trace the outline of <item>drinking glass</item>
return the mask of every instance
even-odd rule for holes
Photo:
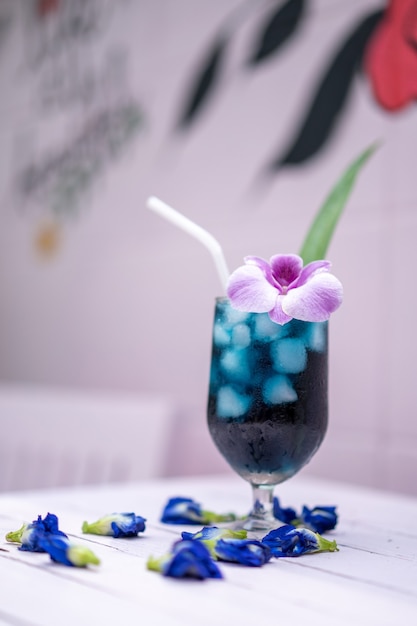
[[[252,510],[240,526],[248,530],[268,530],[281,524],[273,515],[274,487],[297,473],[315,454],[323,440],[327,428],[328,406],[328,322],[305,322],[294,319],[282,326],[271,321],[267,313],[247,313],[233,309],[227,298],[217,298],[215,307],[208,405],[208,428],[215,445],[232,468],[252,486],[253,498]]]

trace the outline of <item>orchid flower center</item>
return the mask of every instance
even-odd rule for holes
[[[295,280],[299,277],[299,272],[289,265],[285,266],[278,267],[272,267],[272,275],[273,281],[278,290],[282,295],[286,295],[293,285]]]

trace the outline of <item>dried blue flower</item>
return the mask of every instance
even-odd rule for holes
[[[169,524],[194,524],[201,523],[202,514],[200,505],[190,498],[175,497],[169,499],[163,510],[161,518],[161,522]]]
[[[183,540],[197,540],[203,542],[210,551],[211,555],[216,558],[215,548],[219,540],[226,538],[245,539],[247,536],[247,531],[243,529],[241,530],[235,530],[224,528],[219,528],[214,526],[212,527],[203,527],[200,531],[193,533],[183,531],[181,535]]]
[[[299,526],[306,527],[313,531],[321,534],[327,531],[334,529],[337,523],[338,519],[335,506],[317,506],[311,509],[304,505],[300,516],[298,516],[295,510],[291,508],[281,508],[278,498],[274,497],[273,508],[274,517],[285,524],[291,524],[294,526]]]
[[[195,533],[188,532],[184,531],[181,534],[183,539],[190,540],[213,541],[217,541],[222,538],[228,537],[229,538],[247,538],[247,531],[243,529],[241,530],[234,530],[226,528],[219,528],[215,526],[211,527],[204,527],[199,531]]]
[[[225,514],[218,514],[201,508],[201,505],[191,498],[177,497],[169,499],[163,510],[161,518],[161,522],[168,524],[211,524],[217,522],[235,521],[236,517],[233,513]]]
[[[236,563],[248,566],[260,567],[270,560],[272,556],[269,546],[257,540],[226,538],[218,540],[214,548],[215,556],[220,560]]]
[[[271,531],[262,539],[262,543],[266,544],[271,550],[273,557],[286,557],[284,556],[294,557],[309,553],[327,551],[333,552],[339,550],[335,541],[330,541],[325,539],[318,534],[306,528],[296,528],[290,524]]]
[[[88,548],[71,542],[67,538],[57,535],[44,535],[39,541],[43,551],[48,553],[53,561],[68,566],[85,567],[89,564],[99,565],[100,561],[96,555]]]
[[[317,506],[310,510],[307,506],[303,506],[302,515],[301,513],[300,523],[313,531],[321,534],[334,529],[337,524],[338,518],[335,506]]]
[[[273,502],[273,513],[274,517],[285,524],[290,524],[294,522],[297,518],[297,514],[295,510],[291,508],[282,508],[279,499],[276,497],[274,497]]]
[[[105,516],[92,523],[84,521],[82,525],[82,532],[84,533],[111,536],[115,538],[120,538],[133,537],[137,536],[139,532],[143,532],[146,527],[145,525],[146,519],[133,513],[113,513],[113,514]]]
[[[147,569],[159,572],[168,577],[181,578],[194,578],[202,580],[208,578],[223,578],[222,574],[218,567],[212,558],[209,551],[203,543],[199,541],[192,541],[182,540],[175,543],[173,546],[172,552],[159,558],[150,557],[147,562]]]
[[[6,536],[7,541],[16,543],[20,543],[19,549],[25,551],[40,552],[44,551],[40,545],[40,541],[44,536],[55,535],[67,538],[66,534],[59,530],[58,525],[58,518],[55,514],[48,513],[43,520],[40,514],[38,518],[29,524],[23,524],[19,530],[10,532]]]
[[[24,551],[38,552],[42,552],[44,551],[40,544],[40,540],[45,536],[45,532],[37,526],[30,524],[24,530],[21,537],[21,544],[18,549]]]

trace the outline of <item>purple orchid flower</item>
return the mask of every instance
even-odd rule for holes
[[[251,256],[244,257],[245,265],[238,268],[230,276],[227,288],[227,294],[234,308],[241,311],[259,313],[268,313],[271,320],[281,325],[285,324],[293,318],[309,322],[320,322],[328,320],[330,316],[342,303],[343,289],[340,281],[329,272],[331,262],[324,260],[314,261],[303,267],[302,257],[294,254],[282,254],[272,256],[269,262],[259,257]]]

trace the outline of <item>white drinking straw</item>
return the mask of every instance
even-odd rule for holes
[[[229,271],[220,245],[216,239],[208,232],[177,211],[155,196],[150,196],[147,201],[147,207],[174,224],[203,243],[212,255],[222,286],[226,293],[226,286],[229,276]]]

